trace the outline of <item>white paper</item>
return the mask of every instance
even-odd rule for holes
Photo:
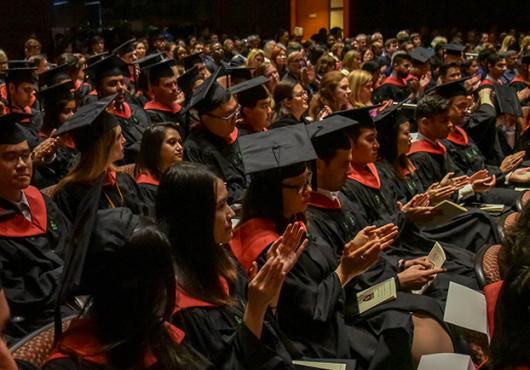
[[[453,218],[468,211],[466,208],[448,200],[444,200],[433,207],[432,211],[435,215],[431,220],[419,223],[425,226],[435,226],[449,222]]]
[[[397,292],[396,288],[395,279],[392,277],[363,291],[357,293],[357,300],[360,314],[378,305],[397,298]]]
[[[438,269],[442,267],[446,260],[446,256],[443,247],[436,241],[427,258],[432,265],[434,269]],[[421,294],[431,285],[434,279],[424,285],[420,290],[411,291],[416,294]]]
[[[450,281],[445,309],[444,318],[445,322],[487,335],[489,340],[486,301],[484,294],[456,283]]]
[[[470,356],[468,355],[452,353],[439,353],[435,354],[423,355],[420,360],[417,370],[475,370],[475,367]]]
[[[321,362],[317,361],[309,361],[295,360],[292,364],[315,368],[317,369],[336,370],[346,370],[346,364],[340,363]]]

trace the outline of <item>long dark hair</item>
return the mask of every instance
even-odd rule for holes
[[[285,220],[283,213],[282,180],[288,178],[298,176],[304,172],[307,166],[307,163],[299,163],[279,169],[275,169],[254,174],[248,187],[243,201],[241,223],[243,223],[251,219],[258,218],[264,218],[274,222],[278,233],[282,233],[290,220]]]
[[[396,175],[401,178],[403,177],[401,170],[407,168],[409,161],[406,154],[398,155],[398,148],[397,139],[401,125],[392,123],[385,122],[377,126],[377,139],[380,144],[378,154],[380,160],[388,162],[392,167]]]
[[[505,279],[496,305],[495,314],[495,328],[491,344],[491,353],[488,365],[489,369],[496,370],[501,370],[514,368],[518,366],[530,366],[530,353],[528,350],[528,344],[530,340],[530,265],[524,263],[523,265],[513,266],[508,273]]]
[[[172,122],[161,122],[148,128],[145,130],[142,138],[140,150],[137,159],[135,169],[135,174],[137,175],[143,172],[147,171],[159,180],[162,174],[160,171],[160,151],[165,139],[166,131],[171,128],[179,132],[179,126]]]
[[[53,130],[58,128],[59,124],[59,116],[69,102],[77,100],[71,92],[59,100],[45,101],[45,113],[43,119],[43,123],[41,131],[48,136],[50,135]]]
[[[135,232],[127,245],[119,249],[111,256],[108,264],[102,273],[102,281],[106,282],[95,287],[92,296],[93,303],[89,312],[95,320],[97,333],[108,355],[111,367],[122,369],[143,369],[145,352],[149,348],[157,359],[159,367],[163,369],[180,368],[189,359],[186,351],[177,345],[168,332],[164,324],[171,316],[175,305],[176,283],[169,243],[164,234],[151,225]]]
[[[216,304],[232,304],[232,299],[224,291],[220,278],[224,278],[232,286],[236,279],[235,265],[227,248],[216,244],[214,237],[214,227],[216,208],[216,183],[221,180],[209,170],[201,165],[186,163],[179,163],[174,165],[162,176],[158,190],[156,205],[156,220],[168,236],[172,247],[172,252],[176,266],[176,273],[181,287],[192,296]]]

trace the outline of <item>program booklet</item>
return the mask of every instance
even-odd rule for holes
[[[396,285],[394,277],[393,277],[362,291],[357,294],[357,300],[358,304],[359,314],[361,314],[383,303],[393,300],[397,298],[397,292]]]
[[[445,370],[449,369],[454,370],[475,370],[475,367],[471,358],[469,355],[453,353],[439,353],[433,354],[423,355],[420,360],[417,370]]]
[[[442,267],[446,260],[446,256],[443,247],[436,241],[428,256],[427,257],[433,268],[437,269]],[[411,291],[416,294],[423,294],[426,289],[431,285],[434,279],[423,286],[420,290]]]
[[[447,223],[453,218],[459,215],[466,213],[468,209],[455,203],[448,200],[444,200],[433,207],[432,213],[434,214],[431,220],[419,223],[422,225],[427,227],[431,227]]]

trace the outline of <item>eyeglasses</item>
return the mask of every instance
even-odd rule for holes
[[[281,183],[283,188],[294,189],[297,191],[298,195],[302,195],[305,190],[311,187],[312,179],[312,172],[308,172],[308,173],[303,184],[301,185],[295,185],[285,184]]]
[[[308,96],[308,94],[306,90],[302,90],[302,91],[292,96],[291,99],[294,98],[300,98],[304,96]]]
[[[239,104],[234,111],[226,116],[222,117],[209,113],[205,114],[207,115],[220,120],[226,121],[230,121],[238,117],[240,113],[241,109],[241,107]]]
[[[11,152],[1,153],[0,156],[1,160],[2,160],[11,164],[16,164],[21,160],[26,164],[30,162],[31,160],[31,155],[32,153],[28,151],[29,152],[20,152],[22,153],[15,152]]]

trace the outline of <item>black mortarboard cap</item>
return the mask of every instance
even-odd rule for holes
[[[411,122],[410,111],[409,114],[403,109],[403,104],[409,100],[405,98],[405,100],[395,105],[393,105],[378,114],[374,119],[375,124],[378,129],[383,126],[398,126],[406,122]]]
[[[70,67],[68,64],[64,64],[57,67],[48,70],[42,73],[38,76],[39,82],[39,88],[42,89],[50,86],[55,85],[62,81],[70,79],[68,74]]]
[[[135,50],[134,45],[137,39],[133,38],[131,39],[126,41],[114,49],[111,53],[119,56],[123,56],[123,55],[133,51]]]
[[[193,93],[193,88],[196,81],[200,78],[198,67],[194,65],[194,67],[188,70],[177,78],[177,83],[179,87],[184,93],[187,100],[190,98]]]
[[[517,117],[521,117],[523,115],[521,105],[516,94],[514,89],[506,85],[495,85],[495,96],[499,114],[508,114],[513,115]]]
[[[229,100],[231,95],[229,91],[224,88],[216,82],[219,74],[222,68],[220,67],[200,86],[197,89],[191,97],[185,111],[187,111],[193,108],[198,111],[199,115],[210,112],[222,104]]]
[[[251,67],[240,66],[234,67],[227,63],[222,60],[223,74],[229,76],[230,86],[237,84],[244,81],[252,79],[252,72],[256,69]]]
[[[448,82],[434,87],[430,89],[426,92],[426,95],[438,95],[446,99],[450,99],[456,96],[464,96],[468,95],[468,91],[466,90],[464,82],[471,77],[466,77],[457,80]]]
[[[142,58],[138,59],[134,62],[138,65],[141,70],[148,67],[149,66],[155,64],[164,60],[164,55],[160,53],[153,53],[155,54],[150,54]]]
[[[339,131],[352,127],[358,123],[357,121],[347,117],[338,115],[332,115],[334,116],[329,116],[322,120],[314,122],[306,126],[309,134],[312,139],[315,139],[323,137],[327,135],[333,134]]]
[[[202,54],[203,53],[195,53],[190,55],[186,56],[182,59],[185,70],[187,70],[200,63],[203,63]]]
[[[278,169],[314,160],[318,157],[317,156],[312,145],[307,129],[304,124],[297,124],[283,127],[276,129],[249,135],[242,136],[238,139],[243,161],[245,172],[249,174]]]
[[[176,64],[175,59],[165,59],[157,63],[149,65],[143,69],[143,73],[147,72],[149,79],[152,83],[159,80],[160,78],[167,77],[174,77],[175,73],[172,67]]]
[[[101,81],[104,77],[123,75],[128,77],[128,69],[126,64],[118,57],[114,55],[110,55],[94,63],[87,68],[89,74],[93,81],[97,82]]]
[[[109,52],[102,52],[102,53],[91,55],[86,58],[86,63],[87,67],[89,67],[95,63],[109,56]]]
[[[256,102],[259,100],[267,99],[269,97],[269,93],[267,89],[263,86],[268,80],[265,76],[259,76],[250,80],[242,82],[236,85],[234,85],[228,89],[232,94],[237,94],[237,99],[239,104],[243,107],[248,107],[255,106]]]
[[[366,124],[373,125],[373,116],[371,115],[371,111],[383,105],[381,104],[377,105],[369,106],[366,107],[358,108],[334,112],[329,116],[334,116],[338,115],[346,117],[354,120],[361,124],[365,125]]]
[[[8,67],[6,71],[7,73],[6,77],[8,82],[11,82],[16,84],[24,82],[31,83],[33,84],[37,82],[37,77],[36,79],[35,72],[36,68],[34,63],[26,61],[16,60],[8,61]]]
[[[31,114],[14,112],[10,113],[7,113],[1,116],[0,117],[0,144],[5,145],[15,145],[27,140],[26,134],[24,128],[18,123],[23,120],[31,117]]]
[[[413,60],[418,62],[421,63],[426,63],[433,57],[435,53],[434,50],[425,48],[423,47],[417,47],[410,52],[410,54]]]
[[[461,53],[465,50],[465,46],[459,44],[453,43],[448,43],[441,46],[446,52],[447,54],[456,55],[461,55]]]
[[[86,152],[93,144],[96,141],[108,131],[119,125],[119,122],[114,115],[106,111],[107,108],[117,95],[113,95],[98,100],[92,103],[80,107],[73,116],[68,119],[63,125],[62,124],[54,135],[57,136],[67,133],[71,133],[77,148],[80,152]]]
[[[37,93],[39,97],[43,100],[45,108],[62,101],[67,100],[74,100],[75,98],[72,92],[75,86],[72,80],[68,79],[69,80],[62,81],[58,83],[42,89]]]

